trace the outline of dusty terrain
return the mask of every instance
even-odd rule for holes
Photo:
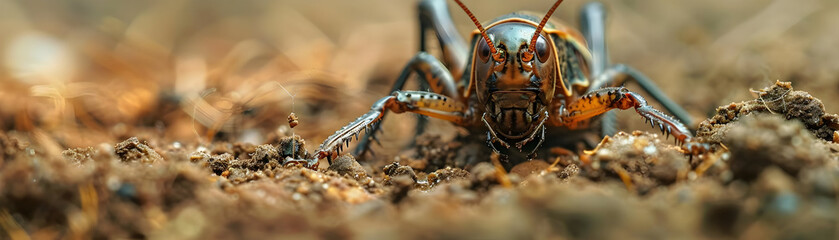
[[[0,47],[0,127],[0,239],[108,238],[227,239],[303,238],[508,239],[834,239],[839,237],[839,103],[839,33],[834,28],[839,19],[839,3],[828,0],[722,1],[604,1],[609,10],[607,33],[612,61],[630,64],[648,75],[696,118],[696,137],[710,146],[710,152],[689,156],[630,111],[619,113],[621,132],[603,140],[595,149],[548,148],[550,155],[506,169],[495,166],[484,143],[469,141],[470,132],[433,119],[422,135],[414,137],[414,116],[390,115],[372,155],[343,155],[316,170],[281,164],[288,159],[307,158],[327,136],[365,112],[374,101],[386,94],[403,65],[416,51],[417,22],[412,1],[307,1],[160,1],[154,2],[0,1]],[[546,11],[549,1],[521,3],[495,1],[465,1],[482,21],[516,10]],[[574,24],[582,1],[567,1],[553,17]],[[451,12],[464,35],[473,28],[464,14]],[[292,111],[298,118],[297,127],[290,127],[287,118]]]

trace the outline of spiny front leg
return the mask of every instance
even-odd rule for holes
[[[417,75],[420,82],[420,87],[430,88],[432,92],[445,95],[453,99],[449,100],[461,101],[461,97],[458,92],[454,78],[449,70],[435,57],[425,52],[420,52],[412,58],[404,68],[394,84],[391,92],[402,90],[408,80],[415,79],[410,76]],[[373,126],[372,131],[367,132],[360,142],[356,145],[355,155],[360,156],[369,150],[369,145],[371,140],[375,140],[375,135],[379,128]],[[416,134],[422,133],[426,123],[427,119],[423,118],[419,118],[416,127]],[[381,120],[385,118],[386,114],[381,116]]]
[[[375,125],[379,123],[386,111],[397,113],[410,112],[421,114],[427,116],[450,121],[460,125],[475,121],[471,110],[463,103],[439,94],[421,91],[395,91],[392,96],[385,97],[379,100],[372,106],[370,111],[336,132],[324,141],[316,152],[313,159],[307,160],[306,166],[311,168],[316,167],[319,159],[327,158],[331,163],[331,159],[337,156],[344,147],[348,146],[350,141],[354,138],[358,141],[358,135],[362,130],[370,132]]]
[[[647,104],[646,100],[641,96],[622,87],[615,88],[603,88],[589,93],[559,109],[553,120],[553,124],[563,125],[573,129],[580,122],[591,118],[615,108],[625,110],[625,109],[634,108],[638,114],[645,118],[645,120],[650,121],[653,127],[657,126],[666,134],[673,135],[676,139],[677,143],[690,143],[684,145],[685,150],[694,153],[702,152],[702,148],[706,148],[701,144],[693,143],[691,134],[687,128],[678,120],[655,109]]]

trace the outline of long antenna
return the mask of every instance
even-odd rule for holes
[[[544,17],[539,24],[530,42],[530,44],[528,50],[531,53],[535,52],[535,48],[536,42],[544,26],[547,22],[550,17],[554,12],[558,6],[562,3],[563,0],[557,0]]]
[[[459,0],[454,0],[465,12],[475,24],[482,35],[484,39],[490,48],[491,53],[495,56],[497,52],[497,51],[494,45],[486,33],[486,31],[482,26],[480,23],[468,8]]]

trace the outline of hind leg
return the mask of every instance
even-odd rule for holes
[[[580,19],[582,32],[586,38],[593,57],[593,63],[591,68],[593,77],[590,91],[594,91],[605,87],[615,87],[620,86],[628,81],[636,83],[640,85],[644,92],[663,105],[665,109],[676,117],[683,123],[689,126],[693,125],[692,119],[688,113],[684,109],[669,98],[662,92],[652,80],[645,76],[640,72],[626,65],[621,64],[615,65],[610,65],[605,39],[605,24],[606,12],[602,4],[598,2],[592,2],[584,5]],[[614,111],[610,111],[603,114],[601,122],[601,131],[602,135],[613,135],[616,131],[616,116]]]
[[[450,16],[446,0],[423,0],[418,5],[420,25],[420,53],[410,60],[392,87],[391,92],[403,90],[408,79],[415,73],[421,80],[419,84],[422,89],[429,88],[432,92],[445,95],[458,101],[462,101],[460,94],[457,90],[455,79],[459,78],[462,73],[468,58],[468,49],[464,41],[455,28]],[[429,30],[434,32],[441,48],[443,53],[442,62],[433,56],[427,53],[428,48],[426,40],[426,34]],[[375,135],[379,129],[378,124],[357,145],[355,153],[358,157],[369,151],[369,143],[375,139]],[[416,128],[417,135],[423,132],[428,119],[419,116]]]

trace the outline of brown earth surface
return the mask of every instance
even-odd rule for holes
[[[691,156],[628,110],[619,114],[620,133],[603,139],[593,150],[580,144],[574,149],[545,146],[550,154],[506,169],[475,133],[432,119],[425,132],[415,137],[413,116],[390,114],[373,155],[342,155],[314,170],[283,162],[310,157],[322,140],[369,109],[370,104],[385,95],[406,61],[417,51],[416,22],[413,1],[164,1],[130,2],[48,1],[0,1],[0,55],[4,59],[0,75],[0,239],[113,238],[216,239],[314,238],[393,239],[834,239],[839,237],[839,113],[839,36],[834,23],[839,22],[839,3],[829,0],[721,1],[603,1],[609,11],[607,34],[612,62],[627,63],[647,74],[697,119],[696,137],[711,147],[709,152]],[[466,1],[481,21],[516,10],[546,11],[551,2]],[[554,16],[573,24],[583,1],[567,1]],[[464,35],[474,28],[462,12],[452,11],[453,18]]]

